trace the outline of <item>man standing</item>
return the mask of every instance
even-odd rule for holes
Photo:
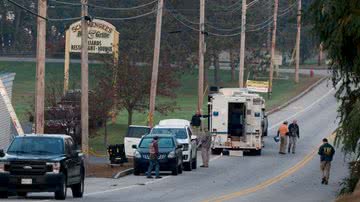
[[[288,123],[287,121],[283,121],[285,122],[279,127],[277,136],[280,136],[280,148],[279,153],[282,154],[286,154],[285,151],[286,153],[287,137],[287,136],[289,132],[288,127]]]
[[[159,137],[155,136],[149,146],[149,165],[147,173],[147,178],[152,178],[151,173],[153,169],[154,165],[155,167],[155,174],[157,179],[161,178],[159,175],[159,170],[160,166],[158,160],[158,156],[159,152],[158,147],[158,138]]]
[[[207,131],[201,135],[200,140],[198,146],[199,147],[201,147],[201,153],[203,165],[199,166],[202,167],[208,168],[209,164],[210,153],[211,141],[211,136],[210,132]]]
[[[329,144],[327,139],[325,138],[324,137],[322,146],[319,149],[318,153],[320,156],[320,167],[322,174],[322,184],[328,184],[328,182],[330,174],[331,162],[335,153],[335,150],[332,145]]]
[[[288,152],[289,154],[292,148],[292,153],[295,154],[296,144],[298,138],[300,138],[299,133],[299,126],[297,124],[297,120],[293,120],[293,123],[290,124],[288,128],[289,132],[289,139]]]

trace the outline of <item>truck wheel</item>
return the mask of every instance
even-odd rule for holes
[[[192,171],[192,155],[190,154],[189,158],[189,162],[186,162],[185,165],[185,170],[188,171]]]
[[[17,195],[21,197],[26,197],[27,196],[27,192],[17,192]]]
[[[193,161],[191,167],[192,165],[192,169],[197,169],[197,155],[196,153],[195,159]]]
[[[58,200],[65,200],[66,198],[67,193],[67,189],[66,176],[64,175],[63,174],[63,178],[61,183],[60,184],[59,190],[55,192],[55,199]]]
[[[222,153],[222,149],[211,149],[211,153],[214,155],[220,155]]]
[[[255,155],[260,156],[261,155],[261,151],[262,151],[260,148],[259,150],[255,150],[254,153]]]
[[[81,198],[83,197],[84,189],[84,174],[82,174],[81,177],[81,181],[77,184],[76,184],[71,187],[72,191],[72,194],[74,198]]]
[[[263,136],[268,136],[268,131],[266,131],[268,130],[264,131]]]
[[[4,198],[2,199],[8,198],[8,192],[4,191],[6,192],[3,191],[1,192],[0,193],[0,198]]]
[[[135,176],[141,175],[140,174],[140,170],[135,167],[133,173]]]

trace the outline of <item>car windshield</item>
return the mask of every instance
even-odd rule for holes
[[[174,143],[172,138],[170,137],[160,137],[158,140],[158,144],[159,148],[172,148],[174,147]],[[152,137],[147,137],[149,138],[143,138],[141,142],[139,147],[142,148],[149,148],[149,146],[153,139]]]
[[[19,138],[15,138],[9,147],[7,151],[7,153],[12,154],[21,154],[42,155],[53,155],[64,154],[64,147],[63,140],[60,138],[42,137],[23,137]]]
[[[176,135],[174,136],[178,139],[187,139],[187,135],[186,130],[185,128],[154,128],[151,133],[154,134],[171,134]]]

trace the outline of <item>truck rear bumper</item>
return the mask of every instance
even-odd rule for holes
[[[21,175],[11,175],[7,173],[2,173],[4,174],[0,174],[0,191],[17,192],[54,192],[60,189],[61,189],[61,184],[59,183],[63,181],[63,175],[61,174],[48,174],[37,176],[32,176],[34,175],[29,176]],[[27,180],[27,183],[22,182],[24,179]],[[31,184],[28,182],[31,181]]]

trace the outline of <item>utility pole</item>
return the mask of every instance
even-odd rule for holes
[[[269,98],[271,98],[272,92],[273,74],[274,68],[273,70],[274,63],[273,65],[275,55],[276,39],[277,22],[278,10],[278,0],[274,0],[274,7],[273,24],[272,42],[271,45],[271,59],[270,63],[269,80],[269,95],[268,93]]]
[[[240,56],[239,73],[239,87],[242,88],[244,87],[244,69],[245,51],[245,36],[246,18],[246,11],[247,9],[246,0],[242,0],[242,17],[241,32],[240,49]]]
[[[323,43],[320,43],[319,48],[318,64],[318,66],[321,66],[322,65],[323,55]]]
[[[296,58],[295,75],[295,83],[299,83],[299,67],[300,53],[300,49],[301,31],[301,18],[302,12],[301,14],[302,5],[302,1],[300,0],[298,0],[298,4],[297,21],[297,28],[296,45]]]
[[[37,51],[36,78],[35,101],[35,132],[38,134],[44,134],[44,110],[45,88],[45,59],[46,53],[45,55],[46,43],[46,20],[42,18],[38,17],[37,20],[37,48],[36,53]],[[38,15],[42,16],[42,17],[46,18],[47,14],[47,0],[38,0]]]
[[[89,150],[88,147],[88,121],[89,123],[88,116],[88,61],[88,25],[85,16],[88,16],[88,5],[87,7],[88,0],[81,0],[81,14],[82,18],[81,19],[81,130],[82,136],[81,140],[82,144],[82,150],[85,155],[86,160],[87,159]]]
[[[199,38],[199,56],[198,83],[198,104],[197,111],[201,113],[202,112],[202,108],[204,97],[203,90],[204,92],[204,57],[205,49],[204,51],[205,45],[205,0],[200,0],[200,22],[199,27],[200,25]]]
[[[156,24],[155,38],[154,51],[153,60],[152,77],[151,82],[149,112],[149,126],[153,128],[153,119],[155,111],[155,104],[157,88],[158,76],[159,60],[160,52],[161,32],[162,21],[163,9],[163,0],[159,0],[158,2],[158,6]]]

